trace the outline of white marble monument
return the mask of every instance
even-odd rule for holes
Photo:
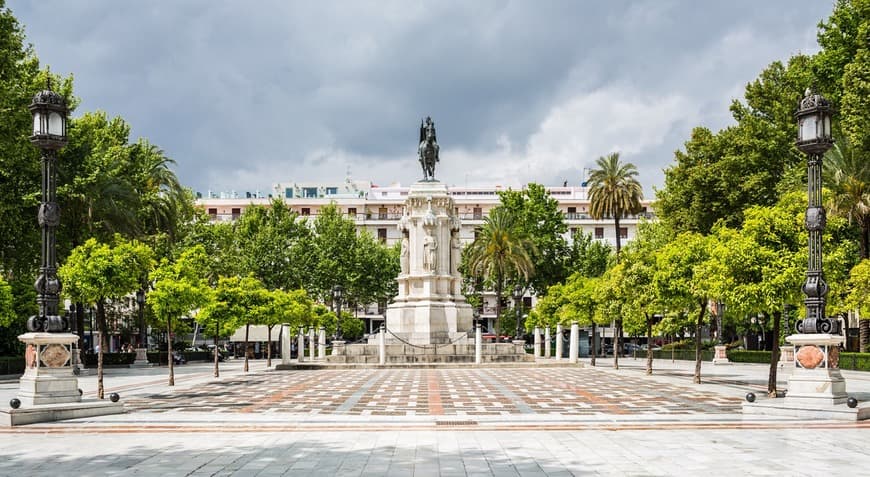
[[[467,334],[473,330],[473,312],[461,291],[462,278],[458,270],[461,253],[459,238],[460,220],[456,215],[454,201],[450,196],[446,185],[433,180],[417,182],[411,186],[405,205],[405,213],[397,226],[403,235],[400,262],[402,267],[398,278],[398,295],[387,308],[386,325],[392,336],[388,336],[389,341],[406,341],[412,344],[466,343]]]

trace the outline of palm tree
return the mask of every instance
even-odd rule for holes
[[[496,293],[496,319],[495,324],[496,342],[499,341],[500,331],[499,324],[501,309],[501,299],[507,278],[520,276],[527,280],[532,275],[534,267],[531,258],[534,252],[534,245],[520,230],[515,216],[502,207],[495,207],[484,220],[483,225],[474,241],[469,245],[465,255],[467,262],[467,268],[472,276],[490,281]]]
[[[850,147],[848,143],[844,143],[842,147],[836,143],[828,153],[826,159],[823,163],[823,173],[825,177],[825,183],[832,193],[827,204],[832,213],[847,218],[850,224],[856,224],[860,230],[860,253],[862,259],[870,258],[870,204],[870,164],[863,160],[854,148]],[[860,352],[865,352],[870,338],[870,320],[862,317],[859,321],[859,340]]]
[[[608,217],[613,217],[616,235],[616,252],[618,261],[621,246],[619,222],[622,217],[640,212],[643,197],[641,185],[635,177],[638,173],[635,165],[631,163],[621,164],[618,151],[605,156],[599,157],[596,162],[598,168],[592,170],[589,180],[590,216],[596,220]]]
[[[190,215],[190,201],[186,191],[171,168],[176,162],[165,156],[165,152],[145,139],[141,139],[130,147],[131,180],[139,198],[138,217],[140,234],[146,236],[165,234],[171,244],[177,239],[178,225],[186,216]]]

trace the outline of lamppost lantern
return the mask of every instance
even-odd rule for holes
[[[33,117],[33,130],[29,139],[41,152],[42,172],[41,201],[38,211],[38,222],[41,229],[41,264],[39,276],[34,284],[37,294],[38,314],[30,317],[26,325],[28,330],[34,332],[65,332],[69,330],[69,318],[59,314],[59,295],[63,287],[57,275],[55,228],[60,224],[60,209],[56,199],[56,152],[67,144],[67,109],[64,97],[51,90],[50,79],[46,89],[35,94],[29,107]]]
[[[830,288],[825,280],[822,265],[822,234],[826,224],[826,214],[822,204],[822,181],[821,177],[823,154],[834,145],[831,127],[831,118],[833,110],[828,100],[808,89],[795,115],[798,123],[798,135],[795,146],[807,155],[808,180],[807,178],[808,204],[805,216],[805,227],[808,232],[808,263],[805,281],[801,288],[805,296],[806,318],[796,323],[796,332],[805,334],[820,333],[839,333],[839,322],[825,317],[826,296]]]
[[[798,122],[798,137],[796,143],[796,147],[803,152],[810,155],[823,154],[833,146],[833,139],[831,125],[831,118],[833,110],[828,100],[822,96],[814,93],[808,88],[796,114]]]
[[[41,149],[56,150],[64,147],[67,143],[67,109],[64,97],[51,90],[50,80],[46,89],[35,94],[29,107],[33,117],[33,128],[30,140],[35,146]]]
[[[145,295],[144,290],[140,290],[142,289],[136,291],[136,299],[137,303],[140,307],[144,306],[145,302]]]

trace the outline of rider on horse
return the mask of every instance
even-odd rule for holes
[[[434,124],[429,116],[421,122],[420,133],[420,144],[418,150],[419,160],[423,169],[424,174],[423,181],[435,181],[434,173],[435,165],[439,160],[439,147],[437,143]]]

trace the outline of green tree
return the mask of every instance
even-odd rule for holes
[[[569,276],[566,260],[569,256],[569,247],[564,235],[567,229],[563,213],[559,210],[559,201],[552,197],[544,186],[536,183],[529,183],[526,188],[519,191],[499,191],[500,205],[516,218],[516,226],[521,232],[534,245],[530,257],[533,263],[535,272],[527,282],[516,283],[524,288],[529,288],[540,296],[544,295],[550,286],[564,281]]]
[[[174,386],[174,364],[172,358],[172,333],[182,327],[181,317],[207,305],[210,299],[210,291],[203,273],[206,268],[208,261],[204,247],[194,246],[182,252],[176,260],[172,261],[164,257],[155,270],[151,272],[149,278],[153,289],[147,296],[147,303],[151,308],[158,325],[166,327],[168,339],[167,345],[169,372],[168,386]]]
[[[356,228],[354,222],[348,219],[341,214],[334,203],[322,208],[312,224],[314,233],[309,253],[314,257],[313,272],[310,282],[305,285],[310,294],[325,302],[331,302],[333,286],[339,285],[352,294],[349,279],[354,273],[355,255],[355,247],[357,243]]]
[[[107,330],[105,305],[107,300],[116,300],[135,291],[153,265],[153,252],[148,246],[134,241],[129,243],[117,237],[114,245],[101,243],[94,239],[90,239],[72,251],[65,264],[59,268],[58,275],[64,284],[64,294],[74,301],[96,305],[98,326],[100,335],[100,344],[98,352],[98,396],[101,400],[104,394],[103,381],[103,357],[107,345],[106,338]]]
[[[242,269],[250,273],[263,282],[268,289],[293,289],[302,287],[310,281],[311,254],[305,252],[310,242],[310,232],[305,222],[280,199],[274,199],[269,207],[257,206],[248,207],[237,223],[235,236],[242,259]]]
[[[701,379],[701,330],[706,314],[709,296],[703,282],[704,278],[701,265],[709,258],[708,239],[696,233],[685,232],[680,234],[660,250],[657,256],[653,285],[661,304],[673,311],[680,310],[688,314],[693,309],[697,309],[697,316],[695,322],[695,335],[696,363],[694,375],[694,382],[699,384]]]
[[[0,275],[0,327],[6,328],[11,326],[16,318],[12,288],[7,281]]]
[[[267,341],[271,343],[272,330],[276,325],[289,324],[291,330],[295,330],[304,325],[306,320],[312,313],[313,303],[304,289],[291,290],[286,292],[281,289],[270,291],[257,313],[261,318],[262,324],[267,325]],[[267,349],[267,367],[271,367],[271,345]]]
[[[571,274],[578,273],[585,277],[597,277],[602,275],[606,270],[610,264],[612,253],[612,247],[606,242],[593,239],[591,234],[579,232],[573,236],[568,254],[567,267]]]
[[[620,228],[620,219],[628,215],[640,212],[643,197],[642,188],[636,177],[638,173],[636,167],[631,163],[621,163],[618,152],[615,152],[600,158],[596,161],[597,168],[592,170],[589,179],[590,215],[593,219],[613,218],[616,235],[616,254],[618,259],[621,247]]]
[[[849,293],[846,301],[848,306],[853,309],[858,311],[859,316],[870,316],[870,300],[867,299],[870,297],[870,259],[864,259],[852,268],[849,279]]]
[[[511,277],[519,277],[527,282],[534,272],[534,266],[531,257],[534,253],[534,245],[517,225],[517,219],[510,211],[501,207],[495,207],[486,218],[474,241],[463,251],[463,261],[467,261],[467,269],[471,275],[489,283],[496,294],[496,319],[495,323],[496,341],[500,340],[499,325],[501,310],[501,301],[507,280]]]

